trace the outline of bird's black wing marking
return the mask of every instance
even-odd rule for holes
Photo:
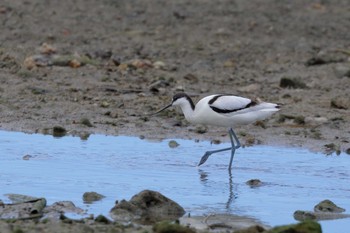
[[[218,113],[225,114],[234,112],[249,108],[258,104],[257,102],[246,98],[234,96],[232,95],[216,95],[209,101],[208,102],[209,105],[212,110]],[[216,102],[220,101],[220,97],[228,97],[225,101],[221,98],[221,102],[219,103]]]

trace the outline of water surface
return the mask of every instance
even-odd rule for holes
[[[218,149],[229,146],[229,144],[213,145],[206,141],[202,142],[176,139],[180,146],[176,148],[170,148],[167,140],[160,142],[152,142],[134,137],[93,135],[86,140],[70,136],[59,138],[45,135],[0,131],[0,200],[8,201],[4,194],[15,193],[47,198],[48,204],[58,201],[69,200],[90,213],[107,215],[116,200],[129,199],[135,194],[145,189],[155,190],[179,203],[191,215],[214,213],[230,213],[255,217],[268,225],[276,225],[294,222],[293,214],[296,209],[312,210],[314,205],[325,199],[329,199],[350,212],[350,155],[328,156],[301,149],[263,146],[254,146],[237,150],[233,164],[231,177],[227,169],[230,153],[226,152],[212,155],[204,165],[198,168],[196,165],[205,151]],[[324,232],[343,232],[350,227],[350,219],[321,221]],[[88,191],[94,191],[107,196],[101,201],[88,205],[83,203],[82,194]],[[258,178],[266,184],[256,188],[252,188],[245,184],[246,180]],[[22,159],[26,154],[31,156],[29,160]]]

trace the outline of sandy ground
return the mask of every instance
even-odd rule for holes
[[[172,95],[183,90],[196,100],[204,96],[217,93],[228,93],[282,104],[282,110],[264,122],[235,128],[242,143],[247,145],[258,144],[301,147],[328,153],[335,152],[350,153],[350,16],[348,0],[321,1],[225,0],[180,0],[176,1],[146,0],[142,1],[82,0],[73,1],[1,0],[0,7],[0,129],[28,132],[51,133],[54,126],[62,126],[71,134],[85,136],[90,134],[129,135],[144,137],[148,139],[181,138],[218,141],[228,141],[226,129],[212,127],[204,128],[188,124],[178,110],[170,110],[163,114],[151,117],[147,115],[170,102]]]
[[[52,2],[3,0],[0,5],[0,83],[0,129],[30,132],[45,132],[57,125],[64,127],[72,134],[98,133],[103,134],[144,136],[148,138],[183,138],[228,141],[226,129],[210,127],[205,132],[185,122],[179,111],[173,110],[164,115],[151,117],[145,115],[169,103],[173,94],[180,91],[188,92],[196,100],[206,95],[217,93],[228,93],[252,98],[259,97],[265,101],[283,104],[282,110],[265,123],[235,128],[244,144],[261,144],[288,145],[323,150],[325,144],[334,143],[334,149],[344,151],[350,148],[350,74],[349,51],[350,45],[348,1],[318,2],[290,1],[190,1],[186,0],[166,2],[162,1],[68,1]],[[54,52],[56,57],[73,57],[68,64],[50,61],[52,55],[42,55]],[[82,119],[90,120],[92,127],[81,124]],[[84,59],[89,61],[73,63]],[[34,65],[29,62],[34,59]]]

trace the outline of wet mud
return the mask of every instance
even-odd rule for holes
[[[217,93],[228,93],[282,104],[282,110],[266,121],[235,129],[243,145],[263,144],[302,147],[330,154],[350,153],[350,62],[349,3],[345,0],[315,2],[301,1],[246,1],[242,0],[198,1],[183,0],[170,2],[158,0],[136,1],[48,1],[2,0],[0,7],[0,128],[6,130],[45,133],[61,136],[69,134],[87,138],[90,134],[129,135],[152,139],[181,138],[211,141],[217,143],[229,140],[226,129],[189,125],[177,110],[172,109],[158,116],[148,115],[168,103],[174,93],[184,91],[196,100],[207,95]],[[1,221],[2,229],[13,229],[17,227]]]

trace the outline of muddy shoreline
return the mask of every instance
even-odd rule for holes
[[[235,129],[244,144],[263,144],[302,147],[318,151],[325,151],[324,145],[333,145],[334,151],[343,152],[350,150],[350,98],[348,89],[350,84],[349,41],[346,1],[335,1],[325,4],[297,2],[290,3],[230,1],[194,3],[190,4],[186,1],[163,3],[159,1],[146,1],[141,3],[123,2],[116,4],[109,1],[98,3],[94,1],[57,4],[19,1],[5,1],[1,3],[0,17],[2,21],[0,41],[0,59],[1,63],[0,80],[0,128],[6,130],[46,133],[55,126],[62,126],[75,135],[96,133],[114,135],[133,135],[152,139],[183,138],[204,140],[227,141],[226,129],[209,128],[203,131],[185,122],[179,111],[171,110],[165,115],[152,117],[146,115],[169,103],[173,93],[185,91],[197,100],[201,97],[216,93],[228,93],[283,104],[282,110],[264,123]]]

